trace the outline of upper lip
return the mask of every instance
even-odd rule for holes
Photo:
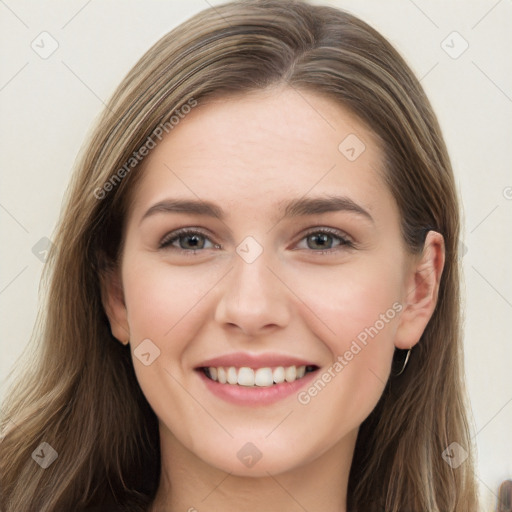
[[[249,367],[255,369],[267,367],[308,366],[317,366],[310,361],[292,356],[274,353],[255,354],[238,352],[239,353],[232,353],[219,356],[208,359],[199,364],[196,368],[213,367]]]

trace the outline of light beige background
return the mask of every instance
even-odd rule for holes
[[[512,310],[511,241],[512,183],[511,167],[512,103],[512,4],[510,0],[435,1],[419,0],[341,0],[325,2],[349,10],[377,28],[400,50],[419,77],[436,110],[448,144],[464,207],[465,226],[463,263],[466,283],[466,326],[465,347],[468,387],[474,414],[473,434],[478,448],[478,475],[482,496],[482,510],[493,511],[499,482],[512,476],[512,408],[510,320]],[[74,160],[83,140],[113,90],[137,59],[162,35],[197,11],[219,3],[202,0],[172,1],[112,0],[31,2],[27,0],[0,0],[0,148],[1,152],[0,217],[2,255],[0,273],[0,398],[5,392],[5,378],[29,339],[37,309],[38,283],[43,264],[32,251],[35,245],[41,252],[40,238],[51,237]],[[51,51],[52,38],[59,44],[56,52],[44,59],[30,45],[42,53]]]

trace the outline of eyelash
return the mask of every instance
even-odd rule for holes
[[[192,249],[184,249],[177,247],[172,247],[171,244],[179,240],[181,237],[199,235],[209,240],[208,235],[200,230],[196,229],[184,228],[168,234],[160,241],[159,249],[166,249],[190,256],[194,256],[196,253],[207,249],[200,249],[196,250]],[[337,252],[341,247],[346,248],[354,248],[355,246],[351,239],[342,232],[329,228],[316,228],[305,233],[300,240],[301,241],[315,234],[325,234],[338,239],[339,245],[334,248],[323,250],[316,250],[310,249],[309,252],[322,255],[331,255]],[[215,248],[220,248],[220,244],[213,244]]]

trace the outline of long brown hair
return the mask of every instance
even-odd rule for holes
[[[115,92],[82,153],[71,183],[44,276],[45,304],[32,340],[38,351],[20,375],[4,405],[5,438],[0,445],[1,509],[6,512],[30,511],[59,512],[105,502],[108,497],[130,511],[145,510],[156,492],[160,464],[156,417],[143,396],[134,373],[129,349],[113,338],[102,304],[100,280],[103,271],[118,260],[129,196],[141,174],[131,160],[155,130],[174,114],[192,101],[200,103],[215,95],[238,94],[281,84],[327,96],[352,111],[379,137],[385,152],[385,177],[400,210],[403,235],[410,252],[420,252],[428,229],[443,234],[447,250],[437,307],[402,376],[390,378],[378,405],[360,427],[348,486],[348,508],[352,511],[472,512],[478,510],[462,368],[458,262],[459,210],[452,169],[436,117],[417,79],[395,49],[375,30],[357,18],[338,9],[290,0],[252,0],[227,3],[201,12],[160,39],[136,64]],[[30,456],[45,441],[59,453],[56,461],[44,470]],[[458,468],[444,461],[443,452],[454,441],[469,455]]]

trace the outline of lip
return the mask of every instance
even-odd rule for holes
[[[224,384],[211,380],[200,369],[197,373],[209,391],[217,397],[236,405],[257,406],[263,406],[270,405],[286,398],[293,394],[297,394],[301,388],[309,384],[311,380],[317,376],[317,370],[308,373],[302,378],[290,383],[286,382],[267,387],[248,387],[236,385]]]
[[[238,368],[243,367],[247,367],[255,369],[268,367],[289,366],[318,366],[314,362],[292,356],[274,353],[258,354],[237,352],[239,353],[232,353],[208,359],[196,366],[196,369],[207,367],[228,367],[233,366]]]
[[[320,366],[311,361],[284,354],[272,353],[257,354],[245,352],[235,352],[207,359],[196,366],[195,370],[207,389],[214,395],[232,404],[250,406],[263,406],[270,405],[299,392],[301,388],[307,386],[317,373]],[[303,377],[290,383],[285,382],[267,387],[250,387],[226,384],[222,384],[207,377],[202,368],[215,367],[222,367],[227,368],[232,366],[237,368],[244,367],[255,369],[268,367],[273,368],[281,366],[285,367],[292,366],[315,366],[316,370],[308,373]]]

